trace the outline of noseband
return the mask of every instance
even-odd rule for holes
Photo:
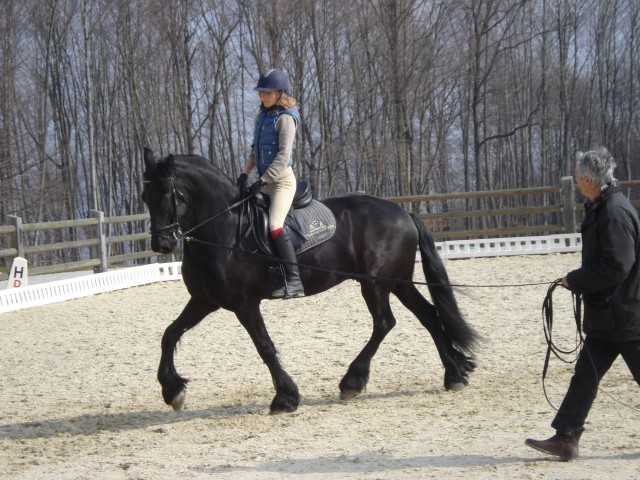
[[[181,190],[178,188],[175,177],[171,176],[169,180],[171,185],[171,201],[173,210],[172,219],[173,223],[171,224],[150,230],[150,234],[153,236],[159,236],[165,234],[171,236],[176,240],[181,239],[183,234],[181,227],[178,221],[178,199],[185,202],[185,197]]]

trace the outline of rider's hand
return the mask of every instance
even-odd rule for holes
[[[265,184],[261,179],[259,179],[255,182],[248,188],[247,193],[249,195],[254,195],[258,193]]]
[[[237,179],[236,183],[239,188],[241,192],[244,192],[246,188],[248,177],[246,173],[242,173]]]

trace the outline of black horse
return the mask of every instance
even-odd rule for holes
[[[184,242],[182,277],[191,297],[179,317],[164,331],[158,376],[164,400],[176,410],[182,409],[187,381],[177,373],[174,363],[174,351],[181,336],[211,313],[221,308],[232,311],[249,334],[271,374],[276,393],[270,407],[272,413],[296,411],[300,399],[297,386],[282,367],[260,311],[261,301],[270,297],[269,265],[277,265],[277,259],[254,254],[255,240],[241,233],[247,230],[247,218],[239,207],[229,207],[242,200],[242,194],[232,180],[202,157],[191,155],[172,155],[157,160],[149,149],[144,150],[144,185],[142,197],[150,212],[152,250],[165,255],[173,251],[181,232],[192,229],[193,240]],[[333,237],[297,256],[306,296],[313,295],[331,288],[352,277],[360,283],[362,295],[373,318],[373,332],[366,345],[353,361],[339,384],[342,399],[349,399],[361,393],[368,381],[371,360],[383,340],[396,323],[390,307],[390,293],[394,294],[420,321],[432,336],[445,369],[444,385],[447,390],[459,390],[468,384],[468,375],[476,367],[471,356],[477,335],[460,313],[443,264],[438,254],[432,237],[421,221],[395,204],[369,195],[354,194],[329,198],[322,201],[335,215],[337,228]],[[421,295],[412,280],[418,247],[434,306]]]

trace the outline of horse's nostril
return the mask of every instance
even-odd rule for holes
[[[174,250],[175,246],[175,242],[168,237],[164,236],[153,236],[151,243],[151,249],[155,252],[162,254],[169,254]]]

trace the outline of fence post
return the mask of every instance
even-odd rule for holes
[[[573,177],[569,176],[561,177],[561,199],[562,205],[563,229],[565,233],[574,233],[577,231],[575,217],[575,201],[573,181]]]
[[[24,253],[24,247],[22,239],[22,218],[14,215],[7,215],[8,223],[15,227],[15,232],[14,236],[12,240],[9,241],[12,243],[8,246],[11,248],[15,248],[17,251],[17,256],[20,257],[25,258]]]
[[[96,231],[96,235],[99,239],[98,251],[98,255],[100,260],[100,265],[95,267],[94,270],[95,273],[99,273],[106,272],[108,268],[107,261],[106,239],[105,235],[104,226],[104,213],[101,211],[91,209],[91,215],[97,219]]]

